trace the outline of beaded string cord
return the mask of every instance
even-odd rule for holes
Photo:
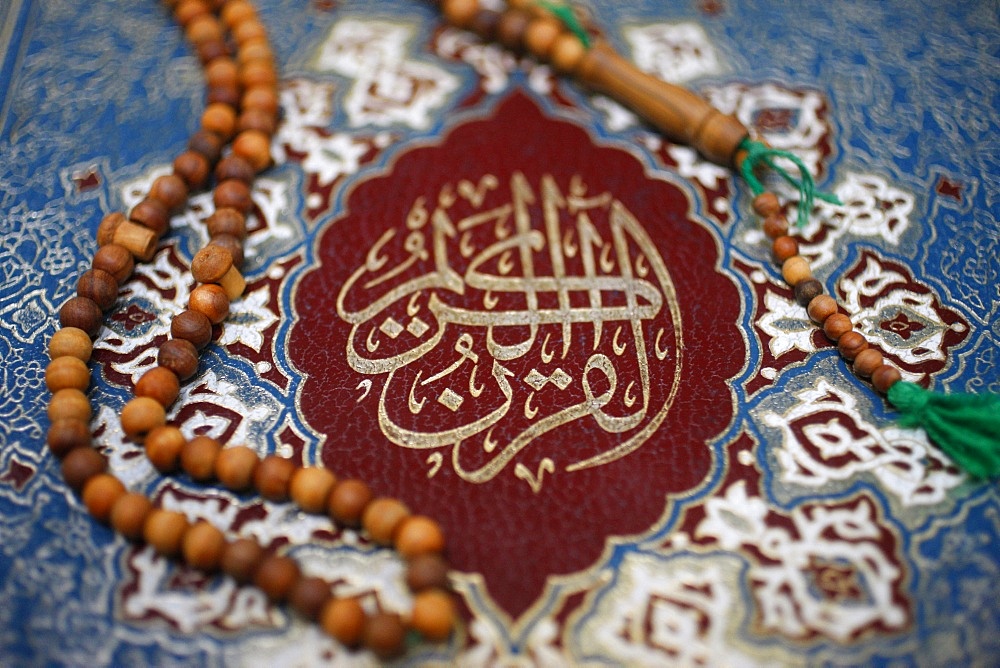
[[[196,373],[199,355],[246,286],[239,272],[255,174],[270,165],[269,143],[278,121],[277,73],[265,29],[247,0],[165,0],[206,69],[207,101],[200,128],[174,162],[173,173],[156,179],[147,197],[126,215],[112,212],[101,221],[92,268],[79,278],[76,295],[60,309],[61,330],[52,337],[45,382],[52,393],[48,446],[61,461],[66,483],[80,494],[89,512],[130,540],[148,543],[159,553],[208,572],[222,571],[241,583],[254,583],[275,603],[286,603],[348,647],[365,646],[384,659],[401,654],[411,631],[432,642],[447,639],[455,623],[455,605],[449,589],[443,532],[435,521],[413,513],[398,499],[376,498],[361,480],[341,480],[322,467],[301,467],[279,456],[258,457],[252,449],[201,436],[188,441],[177,428],[166,424],[166,409],[178,398],[180,383]],[[87,395],[92,340],[137,261],[150,261],[172,215],[185,205],[189,192],[203,188],[214,179],[214,213],[205,221],[212,241],[193,258],[192,273],[199,286],[192,291],[187,309],[173,319],[170,339],[160,347],[156,366],[141,377],[120,416],[126,436],[142,443],[153,465],[164,474],[181,469],[199,483],[217,482],[236,492],[254,490],[270,501],[293,501],[305,512],[325,514],[341,526],[360,528],[377,544],[394,547],[407,562],[406,582],[414,593],[413,611],[404,616],[384,613],[368,614],[356,599],[334,597],[330,583],[303,575],[292,558],[268,552],[252,539],[230,539],[208,522],[189,523],[182,514],[154,507],[147,497],[130,491],[107,470],[107,459],[93,447],[89,425],[91,409]],[[901,380],[901,373],[867,342],[814,277],[793,236],[777,195],[765,189],[754,169],[769,166],[800,189],[799,224],[803,223],[817,194],[804,167],[796,180],[776,166],[775,158],[790,158],[752,140],[737,119],[723,115],[693,94],[642,74],[604,43],[591,37],[569,7],[549,2],[511,0],[503,12],[482,8],[476,0],[445,0],[439,3],[447,21],[551,63],[557,70],[630,106],[671,138],[692,146],[717,163],[740,168],[754,194],[753,209],[761,218],[775,258],[798,301],[860,375],[906,414],[904,422],[924,426],[938,443],[972,474],[984,477],[1000,473],[1000,450],[996,446],[1000,403],[995,396],[936,396]]]

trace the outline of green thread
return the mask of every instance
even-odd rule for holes
[[[591,45],[589,37],[585,29],[576,16],[571,8],[567,5],[546,0],[536,0],[536,5],[546,10],[557,19],[578,38],[585,48],[589,49]]]
[[[1000,394],[940,394],[926,390],[915,384],[907,382],[897,382],[889,389],[888,399],[902,414],[899,421],[902,426],[923,428],[931,439],[962,468],[977,478],[990,478],[1000,475]]]
[[[835,195],[818,192],[813,178],[803,161],[791,152],[769,148],[761,142],[745,137],[737,148],[747,152],[741,168],[742,175],[755,195],[761,195],[766,189],[755,173],[755,169],[762,165],[771,169],[799,191],[800,201],[798,208],[796,224],[800,227],[806,226],[815,198],[832,204],[841,205],[841,201]],[[800,174],[800,179],[794,178],[788,171],[776,164],[775,158],[784,158],[793,162]]]

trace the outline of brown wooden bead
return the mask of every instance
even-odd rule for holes
[[[425,553],[417,556],[409,561],[405,577],[406,583],[410,590],[414,592],[419,592],[429,588],[447,589],[450,587],[448,562],[438,553]]]
[[[230,52],[229,48],[223,40],[209,40],[196,45],[196,52],[202,64],[208,64],[217,58],[229,56]]]
[[[410,626],[432,642],[441,642],[448,639],[455,624],[456,614],[455,603],[452,595],[444,591],[436,589],[431,589],[419,593],[415,596],[410,622]]]
[[[810,302],[807,308],[807,313],[814,322],[821,325],[831,316],[838,312],[838,306],[836,300],[827,295],[819,295]]]
[[[186,27],[190,22],[199,17],[208,15],[211,11],[206,4],[200,0],[181,0],[174,9],[174,15],[176,20],[182,27]]]
[[[112,275],[120,286],[132,275],[134,267],[134,257],[129,250],[116,244],[109,244],[98,249],[91,264],[94,269],[100,269]]]
[[[442,12],[446,20],[451,24],[457,27],[464,28],[469,26],[479,10],[479,4],[477,0],[443,0],[442,4]]]
[[[902,380],[901,372],[895,367],[889,364],[884,363],[871,374],[871,380],[874,387],[877,391],[884,394],[888,393],[891,387]]]
[[[838,349],[842,357],[848,361],[852,361],[856,358],[858,354],[870,347],[864,336],[858,332],[852,330],[841,335],[838,340]]]
[[[331,596],[331,589],[329,584],[321,578],[315,577],[300,577],[291,588],[288,594],[288,601],[289,605],[307,619],[314,621],[318,619],[323,608]]]
[[[67,388],[54,393],[47,410],[47,415],[53,424],[61,420],[73,420],[87,424],[92,416],[92,409],[86,394],[77,389],[71,389]]]
[[[143,530],[144,540],[153,547],[159,554],[169,557],[173,557],[180,554],[185,534],[188,530],[190,524],[182,513],[162,509],[153,509],[147,517]]]
[[[199,251],[192,260],[191,271],[196,281],[203,283],[214,283],[221,286],[230,300],[235,299],[241,295],[245,289],[246,283],[239,271],[233,265],[232,256],[222,246],[210,244]]]
[[[156,366],[144,373],[136,384],[134,393],[138,397],[146,397],[152,399],[165,408],[169,407],[178,397],[180,388],[177,376],[171,370]]]
[[[185,380],[193,376],[197,371],[199,361],[197,349],[188,341],[183,339],[170,339],[161,345],[158,354],[157,361],[160,366],[170,370],[177,375],[180,380]]]
[[[239,270],[242,266],[244,260],[243,245],[239,238],[229,234],[220,234],[213,237],[209,245],[215,245],[229,253],[232,260],[233,267]]]
[[[246,160],[257,172],[269,167],[272,161],[270,151],[270,137],[262,132],[254,130],[246,130],[238,134],[233,143],[233,150],[234,154]]]
[[[248,185],[252,185],[255,175],[255,171],[252,165],[247,160],[236,154],[230,154],[220,160],[216,167],[214,174],[217,181],[223,181],[229,179],[233,179],[241,181]]]
[[[391,545],[396,531],[404,521],[411,515],[407,506],[397,499],[386,497],[381,497],[374,500],[366,507],[362,516],[362,525],[372,539],[382,545]]]
[[[320,613],[320,624],[325,632],[346,647],[353,648],[358,646],[362,640],[365,626],[366,616],[360,603],[354,598],[345,598],[341,599],[329,599]]]
[[[805,307],[818,295],[823,294],[824,290],[823,286],[817,279],[807,279],[798,283],[794,288],[794,293],[796,300],[801,306]]]
[[[140,202],[129,212],[129,219],[152,230],[158,237],[163,235],[169,227],[170,217],[168,206],[159,200],[148,197]]]
[[[56,331],[49,343],[49,354],[52,359],[65,356],[75,357],[84,362],[89,361],[93,351],[93,343],[89,335],[81,329],[73,327],[67,327]]]
[[[342,525],[355,528],[360,526],[362,514],[366,506],[371,502],[374,497],[370,488],[360,480],[350,479],[337,482],[331,492],[328,502],[328,512],[334,520]]]
[[[221,208],[215,210],[213,214],[207,218],[205,222],[210,236],[215,237],[222,234],[227,234],[235,236],[241,239],[245,239],[247,235],[246,218],[244,214],[237,210],[232,208]]]
[[[219,159],[224,143],[222,138],[218,135],[212,132],[205,130],[199,130],[193,134],[189,140],[188,146],[190,150],[194,151],[204,156],[210,165],[214,165]]]
[[[236,118],[235,109],[229,105],[221,103],[213,103],[206,105],[201,118],[201,125],[203,129],[214,133],[225,139],[231,138],[235,130]]]
[[[185,35],[189,42],[195,45],[209,41],[217,41],[222,39],[224,35],[221,24],[212,15],[202,15],[192,20],[185,28]]]
[[[253,581],[255,574],[265,555],[263,548],[254,540],[243,538],[228,544],[223,551],[220,563],[222,570],[240,584],[247,584]]]
[[[144,441],[144,446],[147,458],[161,473],[170,473],[176,470],[179,463],[180,454],[186,441],[181,431],[174,426],[163,426],[149,432]]]
[[[557,20],[550,17],[534,18],[529,24],[524,35],[524,43],[529,52],[537,58],[547,60],[555,44],[556,39],[563,33],[563,25]]]
[[[254,40],[248,40],[241,44],[237,57],[238,62],[241,64],[255,60],[269,60],[274,61],[274,54],[267,39],[256,39]]]
[[[177,213],[183,208],[187,201],[189,190],[185,181],[179,176],[172,174],[164,174],[155,179],[150,189],[149,196],[164,203],[170,213]]]
[[[290,483],[291,479],[297,468],[292,460],[271,454],[261,460],[254,473],[254,485],[262,497],[271,501],[279,502],[288,500]]]
[[[293,501],[304,511],[317,514],[326,512],[329,495],[336,482],[336,477],[328,469],[314,466],[300,468],[295,471],[290,482],[289,493]]]
[[[276,114],[279,106],[279,102],[277,94],[272,87],[266,86],[256,86],[248,88],[244,92],[241,101],[241,105],[243,109],[257,109],[272,114]]]
[[[61,356],[52,360],[46,368],[45,375],[46,387],[53,393],[66,389],[86,390],[90,382],[90,373],[85,362],[77,357],[71,356]]]
[[[396,549],[400,555],[407,559],[411,559],[424,554],[443,552],[445,545],[445,539],[444,534],[439,524],[431,518],[419,515],[415,515],[404,519],[395,532],[394,541]]]
[[[213,200],[216,208],[230,207],[236,209],[246,215],[251,209],[253,205],[250,188],[243,182],[231,179],[217,184],[213,192]]]
[[[838,341],[840,337],[853,329],[853,326],[849,317],[843,314],[836,313],[826,318],[823,324],[823,329],[828,338],[834,341]]]
[[[63,327],[74,327],[82,330],[92,337],[100,331],[103,323],[103,311],[95,301],[87,297],[76,296],[70,299],[60,308],[60,322]]]
[[[104,456],[92,448],[88,447],[81,447],[73,450],[64,457],[61,467],[63,476],[68,486],[76,492],[80,492],[88,481],[95,476],[104,472],[107,467],[107,462]]]
[[[234,86],[238,85],[238,69],[235,61],[230,58],[218,58],[204,68],[205,78],[208,86]]]
[[[190,189],[201,190],[207,183],[210,171],[210,165],[204,155],[192,150],[188,150],[178,155],[173,162],[173,172],[184,180]]]
[[[525,10],[517,9],[509,9],[501,14],[497,27],[497,39],[501,44],[514,51],[518,51],[522,48],[524,35],[532,18],[531,13]]]
[[[493,41],[496,37],[496,31],[500,16],[499,12],[488,9],[479,9],[466,27],[487,41]]]
[[[180,452],[180,461],[182,469],[190,475],[192,479],[198,482],[209,482],[214,478],[216,461],[222,449],[222,445],[215,439],[205,436],[197,436],[186,443]]]
[[[216,527],[205,521],[199,521],[187,530],[183,538],[181,550],[185,563],[204,572],[210,573],[215,571],[219,568],[226,545],[225,535]]]
[[[251,108],[243,111],[239,116],[237,120],[237,132],[241,133],[245,131],[256,131],[268,136],[273,135],[277,128],[277,119],[274,114],[260,109]]]
[[[290,591],[300,577],[300,571],[295,561],[288,557],[277,555],[269,555],[262,560],[254,575],[253,581],[256,587],[262,590],[272,603],[281,603],[285,601]]]
[[[115,530],[128,540],[137,541],[142,538],[143,530],[146,519],[152,510],[152,502],[142,494],[134,493],[126,493],[117,499],[111,508],[110,523]]]
[[[176,339],[188,340],[197,350],[201,350],[210,343],[213,337],[212,322],[202,313],[188,309],[175,316],[171,322],[171,336]]]
[[[223,323],[229,312],[230,300],[222,287],[214,284],[203,284],[194,289],[189,296],[189,308],[205,315],[213,325]]]
[[[116,211],[105,215],[98,226],[96,234],[96,240],[99,246],[103,246],[114,242],[114,233],[122,223],[129,222],[124,214]]]
[[[865,378],[871,377],[873,373],[881,367],[884,361],[882,353],[878,350],[870,347],[858,353],[854,360],[854,370],[856,374]]]
[[[117,299],[118,293],[118,283],[112,275],[100,269],[91,269],[82,274],[77,283],[77,292],[79,296],[88,298],[94,301],[103,312],[112,307]]]
[[[238,44],[242,45],[244,43],[259,38],[267,36],[266,28],[260,21],[251,19],[243,21],[233,27],[232,34]]]
[[[774,240],[772,247],[772,254],[774,258],[779,264],[783,264],[785,260],[798,255],[799,249],[798,243],[793,237],[787,236],[780,236]]]
[[[775,239],[783,236],[787,236],[789,229],[789,224],[783,213],[778,213],[765,218],[763,225],[763,230],[766,236],[772,239]]]
[[[222,450],[215,461],[215,475],[222,484],[229,489],[238,492],[248,491],[253,483],[255,470],[259,463],[259,458],[253,450],[245,446],[233,446]]]
[[[126,493],[125,485],[115,477],[106,473],[102,473],[91,478],[84,486],[82,492],[82,500],[90,513],[98,522],[109,523],[113,504]]]
[[[752,208],[756,214],[764,218],[781,213],[781,204],[776,194],[768,191],[756,196],[752,203]]]
[[[52,422],[47,433],[47,445],[55,457],[62,458],[76,448],[91,446],[92,441],[89,423],[82,420],[65,418]]]
[[[239,88],[235,86],[215,86],[207,88],[206,95],[206,105],[220,103],[235,109],[238,107],[241,95]]]
[[[254,6],[250,3],[243,0],[232,0],[223,6],[220,13],[220,17],[225,25],[231,29],[235,26],[245,21],[255,19],[257,15]]]
[[[799,282],[812,278],[812,276],[808,261],[803,256],[794,256],[782,262],[782,275],[786,282],[792,287],[796,286]]]
[[[250,60],[243,63],[239,74],[241,85],[246,88],[254,86],[276,86],[278,80],[277,71],[273,63],[269,60]]]
[[[586,48],[577,36],[569,33],[564,33],[557,38],[549,54],[550,61],[557,71],[566,74],[572,74],[576,72],[586,54]]]
[[[364,627],[362,640],[365,647],[372,651],[380,659],[387,660],[401,656],[405,649],[405,640],[406,630],[398,615],[386,613],[379,613],[367,618]]]
[[[142,441],[150,431],[158,427],[164,426],[166,419],[165,409],[161,403],[150,397],[137,397],[127,403],[121,411],[121,426],[127,437],[134,440]]]

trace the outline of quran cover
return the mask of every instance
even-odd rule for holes
[[[241,272],[247,283],[165,417],[189,439],[202,436],[366,481],[375,495],[394,497],[444,528],[458,623],[444,642],[409,642],[404,665],[573,666],[1000,665],[1000,509],[996,481],[968,474],[859,376],[799,303],[775,262],[746,180],[653,128],[619,102],[557,73],[554,67],[446,23],[435,2],[260,0],[258,9],[280,66],[280,120],[269,148],[275,163],[254,181]],[[258,589],[181,565],[93,519],[48,447],[48,344],[93,257],[101,218],[137,206],[198,129],[206,99],[202,65],[163,3],[6,0],[0,12],[0,665],[370,665],[373,653],[345,647]],[[799,160],[821,191],[794,234],[813,274],[857,330],[912,384],[948,393],[1000,393],[1000,12],[996,2],[699,0],[677,2],[580,0],[575,16],[640,70],[695,91],[769,145]],[[158,470],[122,426],[121,414],[195,290],[191,259],[208,241],[213,192],[202,189],[175,214],[150,261],[136,264],[94,341],[89,394],[93,443],[125,486],[165,508],[294,558],[304,574],[325,578],[336,596],[357,598],[368,612],[408,613],[413,604],[400,554],[323,515]],[[799,199],[793,186],[769,179],[794,224]]]

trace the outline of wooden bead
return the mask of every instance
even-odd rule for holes
[[[443,552],[445,545],[445,539],[444,534],[439,524],[431,518],[419,515],[415,515],[404,519],[395,532],[394,540],[396,549],[400,555],[407,559],[411,559],[424,554]]]
[[[240,89],[236,86],[216,86],[207,88],[206,93],[206,105],[218,103],[224,104],[235,109],[238,107],[240,98]]]
[[[235,109],[230,105],[219,103],[211,103],[206,106],[201,118],[201,125],[203,129],[216,134],[225,139],[231,138],[235,130],[236,118]]]
[[[524,43],[529,52],[537,58],[547,60],[555,44],[556,39],[563,33],[563,26],[558,20],[548,17],[536,18],[529,23],[524,35]]]
[[[245,130],[237,135],[233,143],[233,150],[234,154],[244,159],[258,172],[270,166],[272,161],[270,151],[270,137],[262,132],[254,130]]]
[[[132,253],[127,249],[116,244],[109,244],[98,249],[91,264],[94,269],[99,269],[111,274],[119,285],[125,282],[132,274],[134,267],[134,259]]]
[[[164,204],[170,213],[177,213],[182,210],[187,201],[189,190],[185,181],[179,176],[172,174],[165,174],[156,178],[152,184],[149,193],[150,197],[160,201]]]
[[[423,553],[409,560],[405,577],[406,583],[410,590],[414,592],[419,592],[429,588],[449,589],[450,585],[449,575],[449,566],[446,560],[438,553]]]
[[[184,515],[177,512],[160,509],[154,509],[149,514],[143,529],[144,540],[149,544],[160,554],[167,557],[173,557],[179,555],[182,547],[184,536],[188,529],[189,525]]]
[[[177,4],[174,10],[174,15],[176,20],[182,27],[186,27],[190,22],[199,17],[208,15],[210,11],[207,5],[199,0],[183,0]]]
[[[480,9],[471,20],[466,27],[487,41],[493,41],[496,37],[496,31],[500,16],[499,12],[488,9]]]
[[[185,35],[189,42],[196,45],[202,43],[213,40],[221,40],[224,36],[222,27],[218,21],[211,15],[202,15],[189,22],[185,29]]]
[[[178,397],[180,388],[179,381],[176,375],[168,369],[157,366],[144,373],[136,384],[134,393],[138,397],[146,397],[152,399],[165,408],[169,407]]]
[[[89,361],[92,355],[93,345],[91,338],[85,331],[74,327],[66,327],[59,330],[51,337],[49,344],[49,354],[52,359],[66,356],[75,357],[85,363]]]
[[[276,114],[279,106],[279,102],[277,94],[272,87],[266,86],[254,86],[245,90],[241,99],[241,105],[243,109],[257,109],[270,114]]]
[[[818,295],[823,294],[824,290],[823,286],[817,279],[807,279],[798,283],[794,288],[794,293],[796,300],[801,306],[805,307]]]
[[[892,386],[901,381],[902,377],[900,371],[895,367],[889,364],[884,363],[871,374],[871,380],[873,385],[877,391],[884,394],[888,393]]]
[[[245,215],[236,209],[228,208],[215,209],[213,214],[207,218],[205,222],[210,236],[215,237],[219,235],[226,234],[233,235],[240,239],[245,239],[247,235],[246,220]]]
[[[170,339],[160,346],[157,359],[158,364],[176,374],[180,380],[185,380],[193,376],[197,371],[199,361],[197,349],[188,341],[183,339]]]
[[[270,455],[261,460],[254,473],[254,485],[262,497],[271,501],[279,502],[288,500],[290,483],[291,479],[297,468],[295,464],[289,459],[274,455]]]
[[[181,550],[185,563],[204,572],[210,573],[215,571],[219,568],[226,545],[225,535],[216,527],[205,521],[199,521],[187,530],[183,538]]]
[[[338,481],[331,492],[328,502],[328,512],[332,519],[341,525],[356,528],[360,526],[362,514],[365,508],[373,500],[373,494],[369,487],[361,481],[353,479]]]
[[[198,436],[185,443],[180,454],[180,463],[182,468],[194,480],[198,482],[210,482],[214,477],[216,461],[222,449],[222,445],[215,439],[205,436]]]
[[[849,361],[854,361],[858,354],[870,347],[864,336],[858,332],[852,330],[841,335],[838,340],[838,349],[842,357]]]
[[[237,132],[240,133],[247,131],[256,131],[262,133],[267,136],[273,135],[277,129],[277,119],[273,113],[266,112],[260,109],[249,108],[243,111],[239,116],[237,120]]]
[[[248,40],[241,44],[237,57],[238,62],[241,64],[254,60],[274,60],[274,54],[267,39],[259,39],[255,40]]]
[[[549,55],[551,63],[557,71],[566,74],[572,74],[576,72],[586,54],[586,48],[575,34],[563,33],[555,41]]]
[[[232,34],[237,43],[241,45],[245,43],[262,37],[267,38],[266,28],[259,20],[245,20],[233,27]]]
[[[217,58],[229,56],[230,52],[229,48],[223,40],[209,40],[196,45],[196,52],[202,64],[208,64]]]
[[[171,336],[176,339],[183,339],[189,341],[197,350],[201,350],[210,343],[213,337],[212,322],[202,313],[188,309],[175,316],[171,322]]]
[[[181,431],[175,427],[169,426],[163,426],[149,432],[144,441],[144,447],[147,457],[157,470],[163,473],[170,473],[176,470],[179,463],[180,454],[186,441]]]
[[[255,171],[250,162],[236,154],[232,154],[221,159],[217,165],[214,174],[217,181],[223,181],[229,179],[233,179],[241,181],[248,185],[252,185],[255,175]]]
[[[366,619],[362,637],[363,645],[370,650],[380,659],[387,660],[400,656],[405,649],[405,640],[406,630],[398,615],[385,613],[378,613]]]
[[[137,541],[142,538],[144,524],[152,509],[152,502],[142,494],[134,493],[126,493],[117,499],[111,508],[110,519],[111,526],[120,534],[128,540]]]
[[[479,10],[479,4],[477,0],[444,0],[442,3],[442,12],[448,23],[460,28],[468,27]]]
[[[229,313],[230,300],[222,287],[214,284],[202,284],[195,288],[189,296],[189,308],[206,316],[213,325],[220,324],[225,320]]]
[[[415,596],[410,623],[411,627],[433,642],[441,642],[448,639],[454,626],[456,616],[455,603],[452,595],[444,591],[436,589],[431,589],[419,593]]]
[[[213,200],[216,208],[222,208],[227,207],[234,208],[244,214],[248,214],[253,205],[250,188],[244,183],[237,180],[231,179],[217,184],[213,192]]]
[[[67,388],[54,393],[47,410],[48,417],[53,424],[60,420],[73,420],[87,424],[93,415],[90,403],[86,395],[78,389],[71,389]]]
[[[357,647],[362,641],[366,620],[366,616],[360,603],[355,598],[345,598],[341,599],[332,599],[327,602],[320,615],[320,624],[325,632],[343,645],[350,648]]]
[[[788,259],[797,255],[799,251],[798,243],[793,237],[787,236],[780,236],[773,241],[772,250],[772,254],[777,263],[782,264]]]
[[[64,418],[52,422],[47,433],[47,445],[55,457],[62,458],[74,449],[84,447],[90,447],[92,442],[89,422],[77,419]]]
[[[104,456],[89,446],[75,449],[68,453],[62,461],[61,470],[66,483],[73,490],[79,493],[90,479],[106,470],[107,462]]]
[[[789,224],[783,213],[778,213],[765,218],[763,225],[763,230],[766,236],[772,239],[775,239],[783,236],[787,236],[789,229]]]
[[[256,18],[256,10],[252,4],[243,0],[232,0],[223,6],[220,13],[220,17],[225,25],[231,29],[242,22]]]
[[[118,283],[112,275],[100,269],[91,269],[82,274],[77,283],[76,289],[79,296],[88,298],[94,301],[103,312],[110,309],[117,300],[118,292]],[[148,233],[144,228],[139,228]]]
[[[215,461],[215,475],[224,486],[232,491],[241,492],[249,490],[253,483],[255,470],[259,463],[259,459],[255,451],[245,446],[233,446],[222,450]]]
[[[407,506],[397,499],[386,497],[374,499],[365,509],[362,516],[362,526],[376,543],[383,545],[391,545],[396,531],[406,518],[410,517],[410,512]]]
[[[812,276],[808,261],[801,256],[794,256],[784,261],[782,265],[782,273],[783,277],[788,284],[793,287],[802,281],[811,278]]]
[[[150,397],[137,397],[127,403],[121,411],[121,426],[127,437],[133,440],[142,441],[151,430],[165,425],[166,417],[165,410],[162,404]]]
[[[148,197],[140,202],[129,212],[129,219],[153,231],[157,237],[161,236],[169,229],[170,215],[167,205],[159,200]]]
[[[240,80],[240,84],[245,88],[256,86],[266,86],[273,87],[277,85],[278,81],[277,70],[272,62],[265,60],[251,60],[243,63],[239,74]]]
[[[184,180],[190,189],[197,190],[203,189],[208,180],[210,169],[209,163],[205,156],[193,150],[188,150],[178,155],[173,162],[173,172]]]
[[[501,14],[497,27],[497,37],[501,44],[514,51],[519,51],[522,47],[524,35],[532,17],[530,12],[520,9],[509,9]]]
[[[810,302],[807,308],[807,313],[814,322],[821,325],[831,316],[838,312],[838,306],[836,300],[827,295],[819,295]]]
[[[243,538],[228,544],[223,551],[220,563],[222,570],[240,584],[247,584],[253,581],[255,574],[265,555],[263,548],[254,540]]]
[[[295,471],[290,482],[290,495],[293,501],[304,511],[317,514],[326,512],[329,495],[336,482],[336,477],[328,469],[314,466],[300,468]]]
[[[843,314],[836,313],[826,318],[823,324],[823,328],[826,335],[833,341],[838,341],[840,337],[853,329],[850,318]]]
[[[870,347],[858,353],[854,360],[854,369],[855,373],[862,377],[867,378],[871,377],[873,373],[881,367],[884,361],[882,353],[876,349]]]
[[[288,601],[289,605],[307,619],[314,621],[318,619],[320,614],[331,595],[330,585],[322,579],[317,577],[300,577],[288,592]]]
[[[204,68],[205,78],[208,86],[234,86],[238,85],[238,69],[235,61],[230,58],[218,58]]]
[[[296,563],[289,557],[277,555],[265,556],[254,574],[253,581],[256,587],[262,590],[271,602],[276,604],[284,602],[292,588],[300,577],[300,570]]]
[[[115,477],[106,473],[102,473],[93,477],[83,486],[82,499],[90,514],[99,522],[108,523],[114,503],[126,493],[125,485]]]
[[[757,215],[763,218],[779,214],[781,211],[781,204],[776,194],[768,191],[756,196],[752,203],[752,208]]]
[[[79,328],[92,337],[98,334],[103,324],[103,311],[95,301],[87,297],[76,296],[70,299],[61,307],[59,314],[61,326]]]
[[[192,274],[196,281],[203,283],[214,283],[221,286],[230,300],[236,299],[245,291],[246,283],[239,271],[233,265],[233,260],[228,251],[217,245],[209,244],[200,250],[193,259],[191,267]]]
[[[235,236],[228,234],[219,234],[212,238],[209,245],[214,245],[228,252],[232,260],[233,267],[239,270],[244,262],[243,247],[242,242]]]
[[[59,356],[52,360],[46,368],[45,375],[46,387],[53,393],[66,389],[86,390],[90,382],[90,372],[85,363],[76,356]]]
[[[189,140],[188,148],[204,156],[210,165],[215,164],[219,159],[224,143],[220,136],[207,130],[199,130],[193,134]]]

